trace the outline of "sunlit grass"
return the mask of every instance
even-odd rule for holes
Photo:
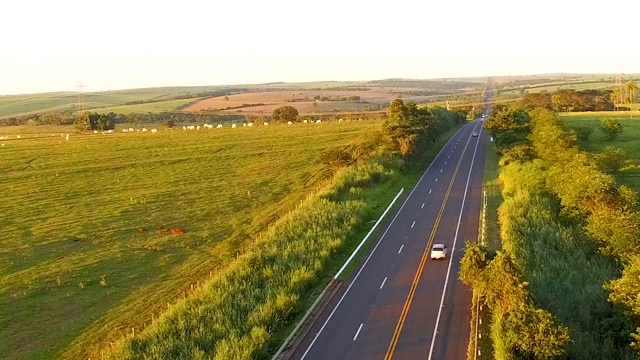
[[[97,349],[135,328],[141,329],[165,308],[191,290],[191,284],[197,284],[238,256],[259,237],[266,226],[295,207],[309,192],[322,184],[327,174],[319,159],[324,149],[357,144],[379,128],[382,122],[368,121],[359,123],[260,127],[249,129],[194,131],[162,130],[157,133],[73,134],[68,142],[57,134],[4,141],[5,146],[0,148],[0,193],[4,195],[0,206],[2,234],[0,242],[0,357],[16,359],[49,359],[64,353],[63,358],[76,359],[96,356]],[[182,228],[186,233],[175,235],[165,229]]]
[[[628,163],[616,176],[617,181],[633,189],[636,193],[640,193],[640,140],[640,113],[626,112],[597,112],[595,113],[579,113],[561,114],[561,119],[571,128],[587,127],[592,129],[592,133],[588,140],[579,144],[584,150],[597,153],[603,151],[606,147],[610,146],[621,149],[625,151],[629,159]],[[599,129],[603,119],[608,117],[618,119],[622,125],[623,131],[621,135],[614,140],[608,140]]]

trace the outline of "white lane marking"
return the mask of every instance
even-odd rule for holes
[[[400,254],[403,249],[404,245],[405,244],[402,244],[398,251],[398,254]]]
[[[436,178],[435,181],[436,183],[438,180],[438,178]]]
[[[412,224],[411,227],[412,228],[413,228],[415,224],[415,221],[414,220]]]
[[[447,157],[450,158],[450,155]]]
[[[353,339],[354,342],[357,338],[363,326],[363,323],[361,323]]]
[[[448,162],[443,163],[446,165],[447,163]]]
[[[432,359],[433,351],[439,323],[441,315],[445,297],[450,275],[452,263],[454,258],[453,254],[456,248],[456,244],[459,232],[462,217],[469,185],[470,179],[477,150],[479,142],[476,142],[476,144],[470,166],[463,197],[460,212],[453,243],[452,250],[446,276],[442,295],[439,308],[436,322],[431,342],[429,354],[427,359]]]
[[[385,284],[385,283],[387,279],[387,277],[385,277],[380,287],[381,290]]]
[[[429,194],[431,194],[432,190],[431,188],[429,191]],[[437,179],[436,180],[437,182]]]
[[[442,173],[443,169],[442,170],[441,168],[440,173]]]
[[[424,202],[421,207],[421,209],[424,208],[425,204]]]
[[[372,257],[382,241],[399,215],[402,211],[414,192],[427,174],[434,162],[431,162],[420,178],[416,183],[411,191],[385,230],[359,270],[356,274],[339,300],[319,330],[315,335],[308,347],[305,351],[300,360],[304,360],[317,340],[317,339],[321,334],[349,292],[351,288],[362,272]],[[441,149],[434,159],[434,160],[438,158],[445,148],[447,148],[454,138],[452,137]],[[402,249],[403,245],[402,245],[398,254]],[[461,127],[458,131],[462,131]]]

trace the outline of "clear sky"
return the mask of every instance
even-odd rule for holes
[[[209,85],[336,80],[372,80],[388,78],[430,78],[558,73],[615,73],[618,65],[623,73],[640,73],[640,49],[636,19],[640,10],[640,1],[628,0],[600,3],[572,0],[505,1],[497,0],[397,0],[393,1],[327,0],[270,0],[146,1],[5,0],[1,6],[0,37],[0,95],[52,91],[75,91],[78,81],[85,85],[85,91],[94,91],[159,86]]]

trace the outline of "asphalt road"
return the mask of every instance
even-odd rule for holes
[[[469,340],[471,291],[458,280],[459,262],[465,242],[477,240],[482,199],[482,186],[485,150],[488,139],[479,119],[464,126],[452,137],[433,161],[386,226],[385,231],[374,242],[354,273],[342,284],[292,355],[291,359],[465,359]],[[433,243],[444,243],[449,250],[444,260],[432,260],[429,255]],[[472,131],[478,132],[479,136],[473,138]]]

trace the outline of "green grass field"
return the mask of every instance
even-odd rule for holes
[[[198,99],[199,98],[192,98],[190,99],[183,99],[162,101],[131,105],[126,105],[91,109],[90,112],[101,113],[106,113],[113,112],[119,114],[144,113],[159,113],[176,111],[179,108]]]
[[[27,136],[2,142],[0,164],[4,175],[0,180],[0,191],[4,196],[0,205],[2,236],[0,243],[0,359],[98,358],[96,349],[128,332],[131,327],[141,328],[198,282],[236,257],[243,247],[276,219],[290,210],[323,181],[327,174],[319,159],[324,149],[358,143],[382,124],[378,121],[314,126],[280,126],[202,131],[162,130],[158,133],[72,135],[68,143],[58,135]],[[162,229],[184,228],[185,234],[173,234]],[[32,127],[24,127],[16,131],[26,134]]]
[[[616,177],[619,182],[632,188],[636,193],[640,193],[640,140],[640,113],[628,112],[598,112],[594,113],[578,113],[560,114],[562,120],[571,128],[586,127],[594,129],[587,143],[579,144],[586,150],[592,152],[601,152],[606,146],[612,146],[624,150],[629,158],[628,165],[620,171]],[[623,133],[616,139],[612,141],[607,140],[599,129],[602,120],[608,117],[619,119],[623,127]]]

